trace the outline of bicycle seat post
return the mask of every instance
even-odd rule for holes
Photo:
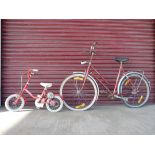
[[[123,63],[124,62],[120,61],[120,65],[118,73],[116,80],[115,87],[114,86],[113,96],[116,92],[116,91],[118,83],[122,69]]]

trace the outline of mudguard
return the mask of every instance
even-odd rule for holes
[[[126,74],[125,72],[125,76],[124,74],[119,81],[117,89],[118,94],[120,94],[120,89],[119,89],[121,84],[124,79],[125,78],[132,74],[137,74],[143,77],[147,82],[149,86],[150,90],[151,90],[150,82],[144,74],[145,73],[135,72],[127,72]]]
[[[99,93],[99,87],[95,79],[89,74],[88,76],[93,80],[96,86],[98,95],[96,101],[98,99]],[[82,72],[73,72],[73,74],[80,74],[84,75],[86,73]]]

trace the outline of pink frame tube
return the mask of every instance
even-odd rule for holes
[[[105,83],[109,85],[111,84],[106,80],[105,79],[92,65],[93,55],[92,53],[89,63],[89,64],[85,72],[85,76],[82,88],[83,89],[86,79],[89,74],[92,74],[95,78],[95,80],[96,78],[98,82],[99,81],[104,88],[113,96],[115,95],[117,91],[116,92],[118,84],[120,78],[121,72],[125,72],[123,70],[123,66],[122,62],[121,62],[118,73],[114,87],[113,92],[108,88],[109,87],[105,85]]]
[[[121,62],[118,74],[116,80],[113,92],[113,96],[116,92],[116,91],[118,84],[121,72],[122,72],[123,68],[122,62]]]
[[[24,93],[25,92],[31,96],[31,98],[36,99],[39,97],[35,96],[27,89],[30,81],[31,76],[30,72],[28,75],[28,79],[24,87],[21,91],[19,96],[15,102],[17,104],[21,96],[22,98]],[[44,88],[41,95],[41,97],[44,97],[42,96],[46,94],[46,90]]]
[[[37,99],[39,97],[34,96],[29,90],[25,89],[24,91],[28,94],[34,99]]]

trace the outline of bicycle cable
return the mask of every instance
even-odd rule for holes
[[[23,75],[21,75],[21,91],[22,89],[22,85]]]

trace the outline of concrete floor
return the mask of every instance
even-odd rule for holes
[[[7,111],[3,108],[0,109],[0,134],[11,135],[40,135],[49,135],[47,134],[57,135],[88,134],[92,135],[93,134],[97,135],[100,134],[130,134],[155,134],[155,105],[147,105],[141,108],[135,109],[129,108],[124,105],[105,105],[103,106],[95,106],[88,111],[80,112],[71,111],[64,108],[61,112],[55,113],[51,113],[45,109],[39,110],[34,109],[36,108],[26,108],[21,112],[16,112],[12,113]]]

